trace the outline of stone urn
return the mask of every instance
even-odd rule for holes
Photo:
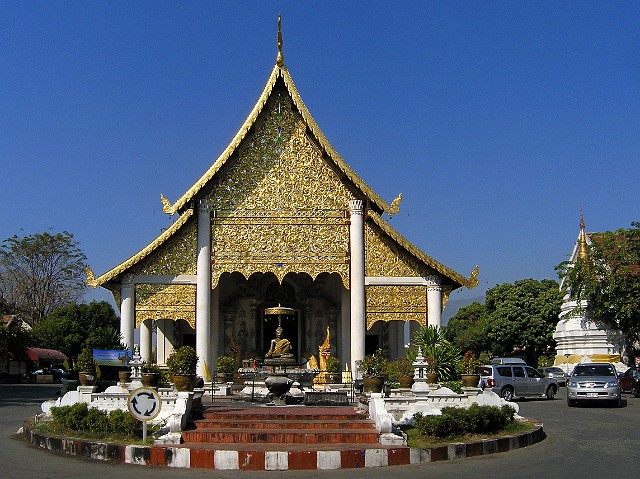
[[[286,373],[270,373],[265,380],[265,384],[269,391],[274,405],[286,405],[286,396],[294,381],[287,377]]]

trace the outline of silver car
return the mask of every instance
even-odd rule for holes
[[[554,399],[558,389],[558,385],[555,379],[545,377],[538,371],[530,366],[522,365],[487,365],[478,367],[477,371],[481,378],[481,387],[490,389],[507,401],[511,401],[516,397],[537,397],[544,396],[548,399]]]
[[[577,401],[610,401],[620,408],[621,404],[621,390],[618,381],[616,369],[611,363],[585,363],[576,365],[571,375],[567,381],[567,403],[569,407],[574,406]]]

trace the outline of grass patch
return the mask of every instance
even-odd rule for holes
[[[421,435],[418,429],[412,426],[401,427],[407,435],[408,446],[414,448],[427,448],[440,446],[455,443],[467,443],[479,441],[486,439],[495,439],[507,436],[521,434],[533,430],[537,425],[527,421],[513,421],[500,431],[489,434],[465,434],[447,438],[440,438],[433,436]]]

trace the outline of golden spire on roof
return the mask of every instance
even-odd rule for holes
[[[582,212],[581,210],[580,219],[580,223],[579,246],[579,258],[586,260],[590,259],[589,258],[588,245],[587,247],[585,228],[585,224]]]
[[[276,63],[278,67],[283,67],[284,65],[284,60],[282,50],[283,42],[282,37],[282,33],[281,16],[279,13],[278,20],[278,33],[277,38],[278,52],[277,56]]]

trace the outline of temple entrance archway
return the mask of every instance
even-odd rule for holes
[[[309,354],[318,355],[318,346],[325,341],[327,327],[329,327],[333,354],[337,356],[340,346],[340,322],[341,302],[344,288],[339,275],[321,274],[315,280],[306,274],[287,274],[281,284],[273,273],[256,273],[247,278],[238,273],[223,274],[219,280],[220,315],[222,323],[220,351],[239,360],[258,358],[262,358],[269,348],[270,342],[275,336],[277,321],[269,318],[265,321],[264,310],[271,307],[281,306],[291,308],[296,312],[294,316],[283,320],[284,337],[290,341],[297,360],[301,363]]]

